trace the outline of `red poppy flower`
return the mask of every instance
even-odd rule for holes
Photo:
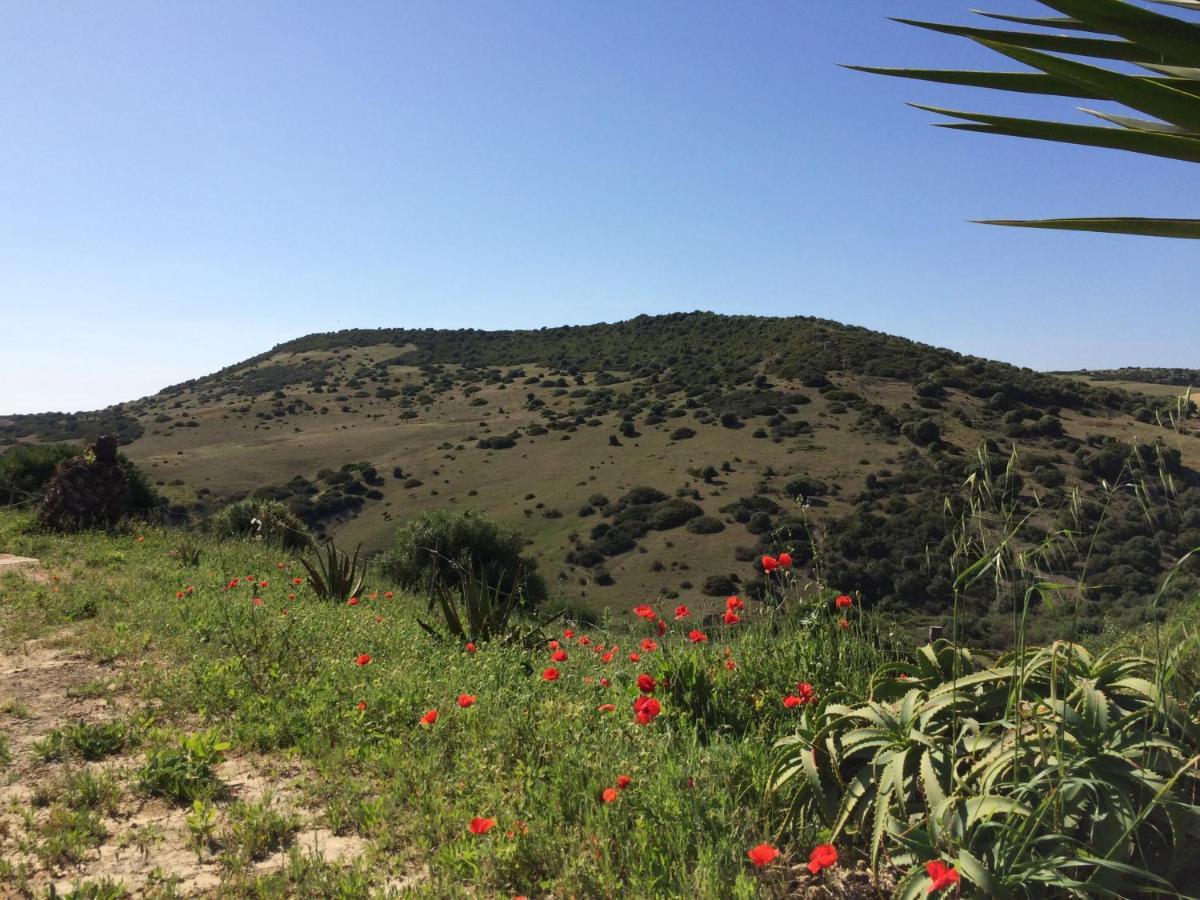
[[[561,663],[568,660],[568,654],[562,650],[556,650],[551,656],[552,661]]]
[[[791,568],[794,563],[790,554],[786,552],[780,554],[777,560],[778,563],[781,568]]]
[[[476,701],[476,696],[467,694],[462,694],[457,697],[457,702],[460,708],[467,708],[473,705]]]
[[[632,780],[630,776],[622,774],[617,776],[616,783],[618,790],[624,790],[631,784]]]
[[[264,580],[259,583],[259,586],[264,588],[269,586],[268,585],[268,580]]]
[[[666,621],[660,618],[656,623],[656,632],[660,637],[666,634],[668,627]]]
[[[640,655],[636,652],[632,652],[628,655],[628,659],[632,662],[636,663],[640,661]]]
[[[425,715],[421,717],[420,722],[422,725],[431,726],[437,721],[438,713],[436,709],[430,709]]]
[[[257,606],[261,606],[264,604],[264,600],[260,597],[253,597],[253,605]]]
[[[557,640],[551,639],[548,643],[548,648],[552,651],[559,649],[560,644]]]
[[[611,663],[617,649],[614,647],[611,651],[604,653],[601,657],[602,663]]]
[[[607,688],[611,686],[611,683],[609,679],[605,677],[601,677],[599,680],[599,684],[603,687]]]
[[[355,659],[356,664],[360,666],[364,666],[370,663],[372,659],[370,655],[366,653],[360,653]]]
[[[853,606],[853,602],[852,598],[846,595],[841,595],[836,598],[835,603],[836,608],[841,609],[846,609]]]
[[[596,709],[601,712],[612,712],[616,709],[615,705],[610,703],[602,704]]]
[[[473,834],[482,835],[486,833],[496,826],[496,821],[490,818],[474,817],[469,824],[469,829]]]
[[[589,646],[591,643],[591,639],[586,635],[579,637],[577,643],[581,646]]]
[[[732,659],[726,659],[724,663],[725,668],[731,671],[736,670],[737,666],[736,662]]]
[[[465,647],[466,652],[471,653],[475,653],[477,648],[473,642],[468,642]]]
[[[723,618],[724,623],[728,625],[737,624],[740,620],[740,616],[731,609],[726,611]]]
[[[638,675],[637,682],[639,690],[645,694],[651,694],[657,689],[657,682],[652,676],[643,673]]]
[[[295,577],[291,580],[293,585],[299,585],[303,583],[303,579],[299,577]]]
[[[181,591],[177,591],[175,595],[177,599],[181,599],[185,596],[183,591],[179,590]]]
[[[611,803],[617,799],[618,793],[616,789],[609,787],[602,792],[601,798],[604,803]]]
[[[773,862],[780,854],[779,850],[769,844],[763,843],[748,850],[747,855],[750,860],[755,867],[761,869]]]
[[[693,629],[689,634],[689,640],[693,643],[700,643],[709,641],[707,635],[697,629]]]
[[[675,619],[678,621],[690,616],[690,609],[685,605],[678,605],[675,610]]]
[[[360,700],[356,707],[358,711],[362,712],[366,710],[366,705],[365,700]]]
[[[815,699],[815,695],[813,687],[810,683],[805,682],[797,683],[797,691],[805,703],[811,702]]]
[[[779,565],[778,559],[765,555],[761,558],[762,567],[765,573],[770,573],[777,569]]]
[[[633,609],[634,614],[648,620],[657,618],[657,616],[653,609],[648,605],[643,604],[638,606]]]
[[[805,702],[799,696],[793,695],[789,695],[783,699],[783,704],[786,708],[791,709],[795,708],[801,705]]]
[[[394,593],[392,591],[388,591],[384,593],[385,600],[386,599],[391,599],[394,597]]]
[[[231,589],[238,586],[240,579],[236,577],[232,579],[227,585],[227,589]]]
[[[727,610],[742,611],[745,607],[744,601],[737,595],[727,597],[726,602],[726,606]]]
[[[553,667],[548,667],[543,672],[541,678],[545,681],[554,681],[559,679],[560,675],[559,670]]]
[[[661,713],[661,703],[652,697],[645,696],[641,696],[634,702],[635,718],[638,724],[644,725],[649,723]]]
[[[360,601],[358,597],[352,597],[347,601],[347,605],[356,606],[360,604]]]
[[[653,639],[647,638],[641,641],[641,649],[647,652],[655,652],[658,648],[658,644]]]
[[[929,895],[959,882],[959,874],[953,867],[946,865],[942,860],[934,860],[926,863],[926,871],[932,881],[928,891]]]
[[[570,629],[564,629],[563,634],[564,638],[571,639],[574,635],[574,631]]]
[[[810,873],[817,874],[826,868],[833,866],[838,861],[838,855],[835,847],[830,844],[819,844],[811,851],[808,866]]]
[[[849,621],[845,618],[841,618],[838,623],[839,627],[843,630],[847,630],[850,626]]]

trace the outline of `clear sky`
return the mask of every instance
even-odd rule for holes
[[[322,2],[75,2],[8,0],[0,30],[0,413],[89,409],[145,395],[310,332],[362,326],[509,328],[619,320],[643,313],[698,309],[765,315],[815,314],[1035,368],[1200,364],[1197,242],[1000,229],[968,224],[968,218],[1103,214],[1195,216],[1200,168],[1153,158],[930,129],[934,117],[904,102],[1074,116],[1072,100],[1020,98],[869,76],[836,67],[839,62],[1015,68],[976,45],[890,23],[888,14],[966,22],[970,0],[792,0],[788,2],[585,2],[581,0]],[[993,0],[997,11],[1046,12],[1030,0]]]

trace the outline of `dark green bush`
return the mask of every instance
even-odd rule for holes
[[[718,533],[724,530],[725,526],[719,519],[711,516],[702,515],[692,519],[688,522],[686,530],[691,533],[698,534],[711,534]]]
[[[257,538],[269,545],[292,550],[303,550],[311,544],[311,536],[302,522],[289,508],[279,501],[261,498],[248,498],[229,505],[217,513],[211,520],[212,531],[219,537],[233,539]]]
[[[83,452],[82,448],[68,443],[48,444],[12,447],[0,455],[0,504],[7,505],[37,498],[44,494],[46,487],[58,464]]]
[[[405,588],[416,591],[427,590],[433,585],[451,586],[459,584],[463,569],[481,575],[491,589],[499,591],[502,597],[520,594],[525,607],[543,603],[547,596],[546,584],[537,571],[536,561],[522,554],[525,544],[524,538],[516,529],[502,525],[475,511],[458,512],[439,510],[423,514],[403,524],[396,532],[392,549],[385,553],[379,562],[380,572]]]

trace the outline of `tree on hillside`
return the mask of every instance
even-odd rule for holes
[[[937,32],[969,38],[1036,71],[1009,72],[851,67],[863,71],[944,83],[1031,94],[1060,96],[1117,103],[1136,113],[1132,116],[1082,109],[1107,125],[1088,125],[984,114],[920,105],[916,107],[959,120],[939,127],[1113,149],[1194,163],[1200,162],[1200,24],[1120,0],[1037,0],[1060,16],[1040,17],[979,13],[987,18],[1033,27],[1035,31],[972,27],[903,19],[897,21]],[[991,224],[1200,239],[1200,219],[1103,217],[1032,220],[987,220]],[[1200,13],[1200,0],[1149,0],[1160,5]],[[1079,62],[1078,58],[1104,61],[1105,66]]]

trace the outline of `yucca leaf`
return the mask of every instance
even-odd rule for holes
[[[1157,121],[1106,113],[1081,107],[1081,111],[1100,119],[1134,131],[1147,131],[1171,134],[1188,134],[1187,130],[1174,125]]]
[[[1132,76],[1029,49],[983,40],[982,44],[990,49],[1037,69],[1047,74],[1090,91],[1094,95],[1117,102],[1194,132],[1200,132],[1200,99],[1192,94],[1158,83],[1150,79]]]
[[[1096,33],[1109,33],[1070,17],[1032,17],[1004,14],[975,10],[977,14],[992,19],[1014,23],[1049,28]]]
[[[1130,62],[1164,63],[1172,60],[1164,60],[1161,55],[1123,40],[1109,40],[1051,35],[1034,32],[1023,32],[950,25],[896,17],[894,21],[941,33],[1016,46],[1072,55]]]
[[[951,129],[1029,138],[1109,149],[1115,149],[1190,162],[1200,162],[1200,140],[1183,136],[1131,131],[1125,129],[1069,124],[1049,121],[990,115],[912,104],[916,108],[965,120],[961,123],[940,123],[939,127]]]
[[[1050,229],[1184,239],[1200,239],[1200,219],[1165,219],[1122,217],[1103,218],[1072,218],[1029,220],[973,220],[978,224],[1031,228]]]
[[[1200,55],[1200,26],[1177,18],[1148,10],[1120,0],[1039,0],[1045,5],[1104,32],[1117,35],[1161,57],[1150,62],[1192,65]]]

